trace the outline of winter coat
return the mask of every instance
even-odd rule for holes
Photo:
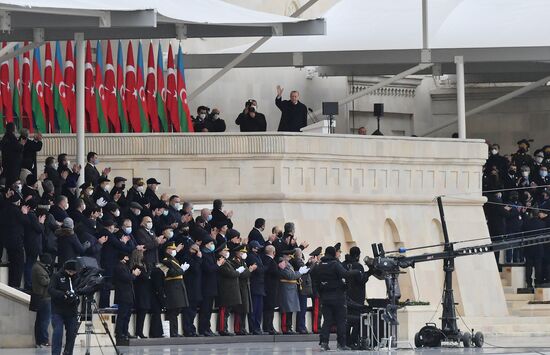
[[[301,276],[299,272],[294,271],[293,267],[288,262],[285,269],[278,269],[279,276],[278,299],[278,304],[281,312],[296,312],[300,311],[300,303],[298,295],[298,283]]]
[[[277,307],[278,298],[279,278],[279,269],[277,264],[274,259],[264,254],[260,256],[265,269],[264,276],[265,290],[267,291],[264,300],[264,309],[271,310]]]
[[[119,261],[114,270],[113,279],[113,283],[115,292],[115,296],[114,301],[117,304],[121,303],[130,304],[134,304],[134,297],[133,282],[135,278],[131,271],[126,263]]]
[[[165,278],[164,286],[166,297],[166,309],[178,309],[190,306],[189,305],[185,284],[183,279],[184,277],[184,273],[176,259],[170,256],[167,256],[162,260],[162,264],[168,268]]]
[[[250,282],[249,284],[251,273],[248,268],[245,261],[237,258],[238,257],[233,257],[229,261],[233,266],[236,269],[242,266],[246,269],[239,275],[239,289],[241,301],[241,304],[235,307],[234,311],[242,314],[245,313],[250,313],[251,303]]]
[[[226,261],[223,265],[219,267],[218,280],[218,291],[217,305],[229,307],[239,305],[242,303],[240,291],[239,278],[240,275],[229,261]]]
[[[254,252],[250,252],[246,260],[246,264],[249,266],[255,264],[258,266],[251,274],[250,279],[250,289],[252,295],[257,295],[264,296],[266,295],[265,284],[265,267],[260,256]]]

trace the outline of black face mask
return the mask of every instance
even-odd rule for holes
[[[278,238],[282,238],[283,236],[283,232],[279,232],[277,235]]]
[[[121,190],[125,190],[126,186],[125,184],[122,184],[120,187]]]
[[[509,172],[510,175],[515,175],[516,174],[516,170],[514,170],[510,169]]]
[[[525,148],[521,147],[518,149],[518,152],[522,153],[526,153],[527,150]]]

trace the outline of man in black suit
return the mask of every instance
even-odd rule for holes
[[[36,164],[37,160],[37,152],[41,151],[43,145],[42,140],[42,136],[40,132],[36,132],[34,135],[34,139],[29,139],[29,129],[23,128],[20,133],[19,141],[23,146],[22,159],[22,168],[29,170],[33,174],[37,177],[37,168]]]
[[[6,124],[6,131],[0,142],[2,161],[3,176],[5,177],[6,181],[5,185],[8,186],[12,184],[19,179],[22,164],[23,142],[19,141],[15,135],[15,126],[13,122]]]
[[[279,278],[279,269],[275,257],[275,248],[272,244],[265,247],[264,254],[261,255],[264,273],[264,280],[265,290],[270,290],[266,294],[263,301],[263,320],[262,324],[263,330],[271,335],[279,334],[273,327],[274,310],[277,306]]]
[[[85,183],[91,183],[96,186],[100,177],[100,176],[107,177],[111,170],[110,166],[102,170],[101,175],[96,167],[99,162],[98,154],[94,152],[89,152],[87,155],[87,163],[85,167]]]
[[[149,204],[151,209],[152,207],[160,202],[160,200],[156,193],[158,187],[161,183],[154,178],[150,178],[146,180],[147,186],[147,188],[145,192],[144,196],[147,201],[147,204]]]
[[[299,101],[299,91],[290,91],[290,100],[282,100],[283,87],[277,86],[277,95],[275,101],[276,105],[281,111],[281,117],[278,129],[278,131],[295,132],[300,132],[300,129],[307,125],[307,107]]]
[[[257,241],[261,247],[263,247],[265,243],[264,236],[263,238],[262,232],[264,231],[265,227],[265,219],[261,218],[259,218],[255,220],[254,227],[249,233],[248,238],[248,243],[252,242],[253,241]]]
[[[216,237],[216,246],[218,247],[222,245],[223,244],[228,242],[228,240],[226,236],[228,229],[227,223],[225,221],[221,221],[216,225],[218,232],[217,236]]]

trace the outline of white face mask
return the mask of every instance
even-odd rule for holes
[[[147,222],[146,225],[146,229],[151,230],[153,226],[153,223],[151,222]]]
[[[53,165],[54,169],[56,169],[57,170],[59,166],[58,163],[54,163]]]
[[[491,152],[492,155],[497,155],[498,154],[498,150],[496,149],[492,149]]]
[[[114,214],[115,217],[119,217],[120,215],[120,211],[119,210],[115,210],[113,214]]]
[[[539,156],[535,157],[535,161],[540,164],[541,163],[542,163],[544,159],[543,157],[537,157]]]
[[[173,231],[169,231],[168,234],[167,238],[169,239],[173,237],[174,233]]]
[[[163,212],[163,215],[166,216],[169,214],[169,211],[165,209]]]
[[[103,218],[103,212],[100,212],[98,218]]]
[[[125,227],[124,229],[124,233],[126,234],[130,234],[132,230],[132,228],[130,227]]]
[[[21,192],[22,190],[22,185],[20,184],[16,184],[16,188],[17,192]]]
[[[257,106],[256,105],[252,105],[251,108],[254,108],[252,109],[257,110]]]
[[[217,120],[219,118],[219,114],[214,114],[213,117],[214,120]]]
[[[84,211],[86,209],[86,205],[84,203],[82,206],[82,211]]]
[[[528,177],[529,175],[529,171],[523,171],[522,174],[523,177]]]
[[[110,189],[110,184],[108,184],[104,186],[104,191],[108,192]]]
[[[145,189],[143,185],[142,186],[138,186],[137,189],[137,191],[141,192],[142,193],[143,193]]]
[[[93,193],[93,190],[86,190],[86,192],[90,197]]]
[[[141,211],[137,209],[135,209],[131,211],[135,214],[133,215],[139,216],[141,213]]]
[[[206,118],[206,114],[202,113],[203,114],[199,114],[199,118],[201,119],[205,119]]]
[[[175,257],[177,254],[176,250],[171,250],[170,256],[171,255],[173,257]]]
[[[241,253],[241,260],[246,260],[247,258],[247,253]]]
[[[71,163],[68,159],[66,165],[68,167],[72,166],[71,165]]]
[[[230,254],[228,251],[226,251],[222,253],[222,256],[227,259],[229,258]]]
[[[180,203],[176,203],[174,206],[174,207],[177,211],[181,210],[182,206]]]
[[[540,172],[540,176],[542,177],[546,177],[548,175],[548,171],[546,170],[541,170]]]

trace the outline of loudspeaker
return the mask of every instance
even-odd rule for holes
[[[338,115],[338,109],[339,111],[338,102],[323,102],[322,105],[322,114],[326,116],[337,115]]]
[[[384,116],[384,104],[382,103],[375,103],[374,106],[374,116],[376,117],[380,117]]]

